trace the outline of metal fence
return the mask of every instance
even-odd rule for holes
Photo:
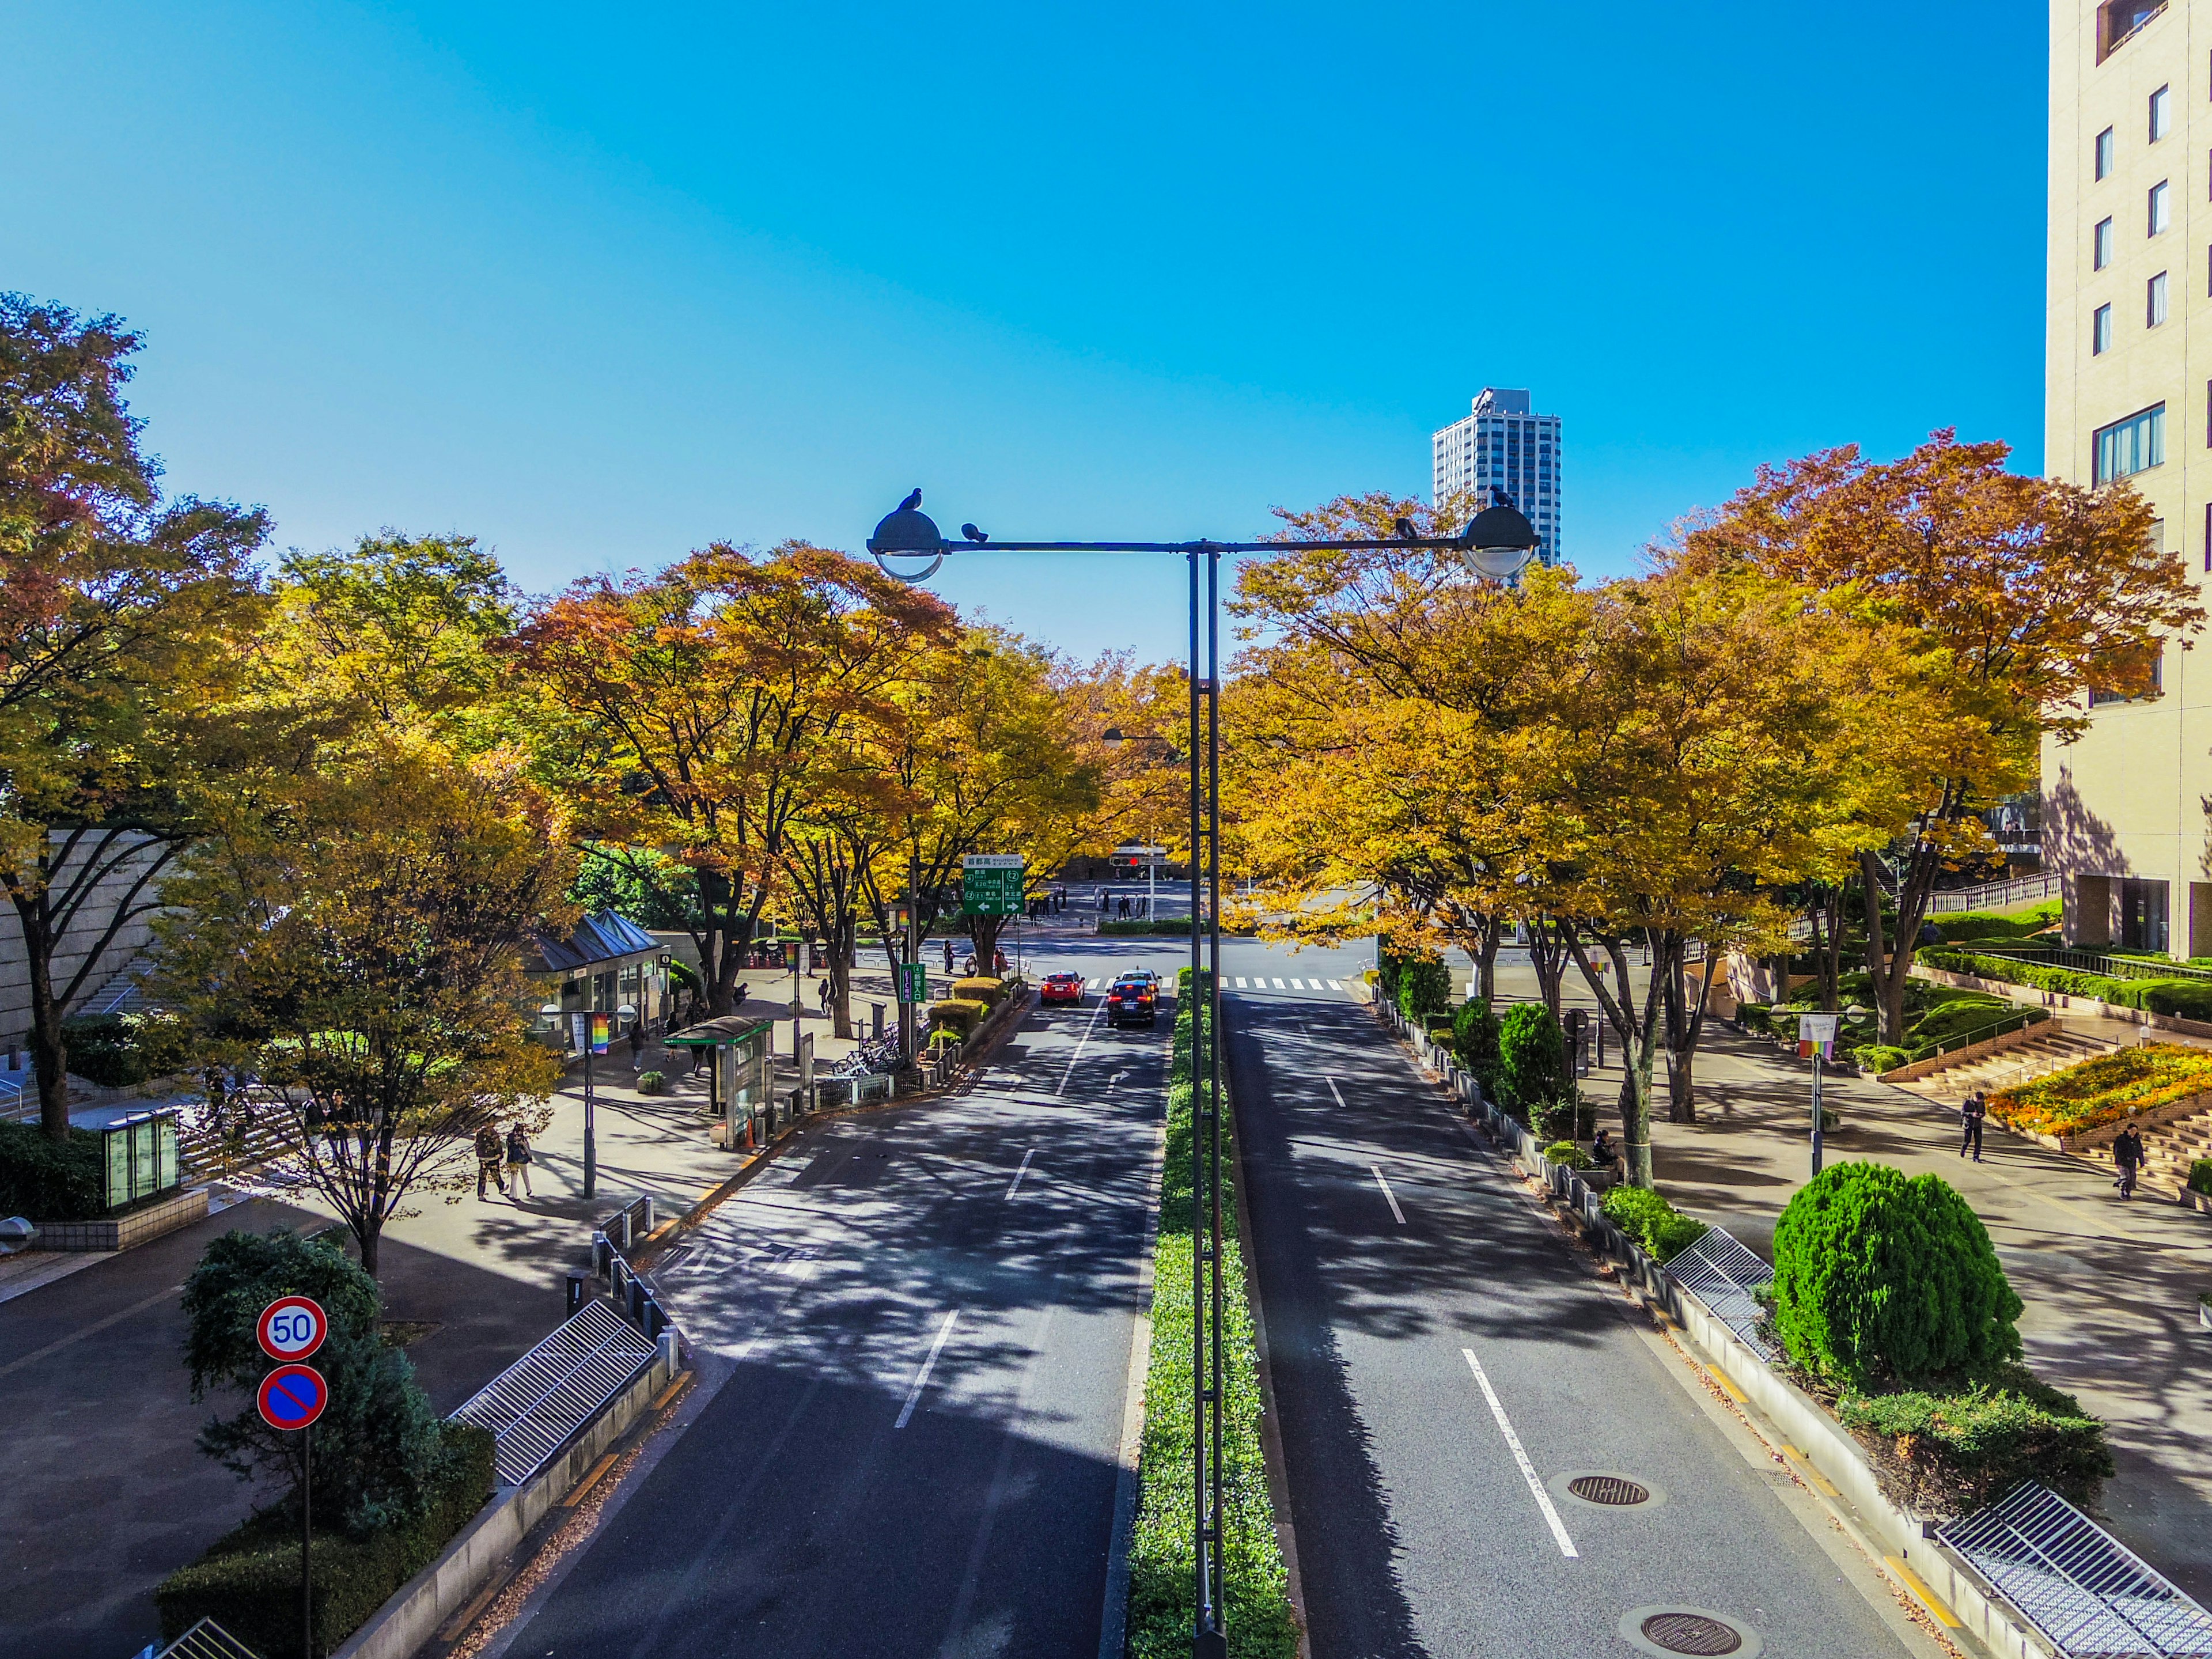
[[[555,1455],[583,1425],[653,1362],[656,1345],[604,1301],[591,1301],[452,1415],[491,1431],[496,1441],[496,1468],[501,1482],[514,1486],[526,1480]]]
[[[1666,1272],[1694,1295],[1767,1364],[1773,1363],[1775,1352],[1760,1332],[1765,1310],[1759,1295],[1774,1277],[1772,1267],[1722,1228],[1711,1227],[1698,1243],[1666,1262]]]
[[[2033,900],[2060,896],[2062,878],[2054,873],[2039,873],[1989,884],[1934,893],[1929,905],[1934,913],[1954,913],[1990,908],[2004,908]]]
[[[200,1619],[173,1643],[156,1650],[152,1644],[142,1651],[141,1659],[259,1659],[254,1651],[232,1636],[210,1618]]]
[[[39,1103],[36,1095],[26,1086],[32,1073],[27,1071],[0,1071],[0,1121],[32,1121],[39,1116]]]
[[[1990,1508],[1945,1524],[1937,1536],[1966,1559],[2068,1659],[2206,1659],[2212,1655],[2212,1614],[2059,1496],[2028,1481]]]
[[[2117,957],[2080,950],[2057,949],[2031,943],[1966,940],[1938,949],[2017,961],[2031,965],[2055,967],[2112,978],[2180,978],[2212,981],[2212,969],[2171,961],[2131,957]]]

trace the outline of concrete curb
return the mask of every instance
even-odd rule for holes
[[[1152,1219],[1152,1246],[1143,1253],[1138,1276],[1138,1304],[1133,1328],[1131,1354],[1126,1375],[1123,1413],[1098,1652],[1099,1659],[1125,1659],[1131,1549],[1139,1492],[1139,1474],[1152,1332],[1151,1309],[1155,1286],[1159,1215],[1165,1158],[1167,1085],[1163,1085],[1161,1119],[1153,1143],[1146,1206]]]
[[[404,1585],[372,1619],[336,1650],[331,1659],[405,1659],[433,1638],[445,1620],[468,1604],[539,1520],[630,1427],[678,1373],[675,1344],[665,1342],[653,1362],[550,1462],[522,1486],[497,1490],[489,1505],[448,1545],[441,1555]]]

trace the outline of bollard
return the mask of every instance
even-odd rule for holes
[[[615,1257],[611,1243],[605,1231],[594,1229],[591,1240],[592,1270],[600,1278],[609,1278],[611,1269],[611,1265]]]
[[[659,1362],[672,1378],[681,1367],[681,1334],[672,1323],[665,1326],[656,1340],[659,1353]]]
[[[566,1275],[566,1315],[572,1316],[581,1310],[586,1298],[586,1286],[592,1274],[583,1269],[569,1269]]]
[[[879,1002],[874,1002],[870,1005],[872,1012],[872,1021],[871,1037],[878,1040],[884,1036],[884,1005]]]

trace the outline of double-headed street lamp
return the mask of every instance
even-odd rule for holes
[[[1222,554],[1277,555],[1295,549],[1325,550],[1434,550],[1455,553],[1476,576],[1509,582],[1526,567],[1540,543],[1534,529],[1501,492],[1455,537],[1423,537],[1401,518],[1395,538],[1280,542],[994,541],[971,523],[961,526],[963,542],[948,542],[921,507],[919,488],[877,526],[866,547],[885,572],[906,582],[924,583],[957,551],[1171,554],[1184,556],[1188,567],[1192,994],[1204,994],[1203,1019],[1194,1018],[1193,1218],[1204,1218],[1203,1235],[1193,1250],[1194,1340],[1194,1659],[1226,1659],[1223,1586],[1222,1420],[1224,1398],[1221,1160],[1219,1022],[1218,569]],[[920,570],[894,570],[891,560],[927,559]]]

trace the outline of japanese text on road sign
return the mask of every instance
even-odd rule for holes
[[[1016,916],[1024,913],[1024,861],[1019,855],[977,854],[963,857],[963,915],[975,916]]]

